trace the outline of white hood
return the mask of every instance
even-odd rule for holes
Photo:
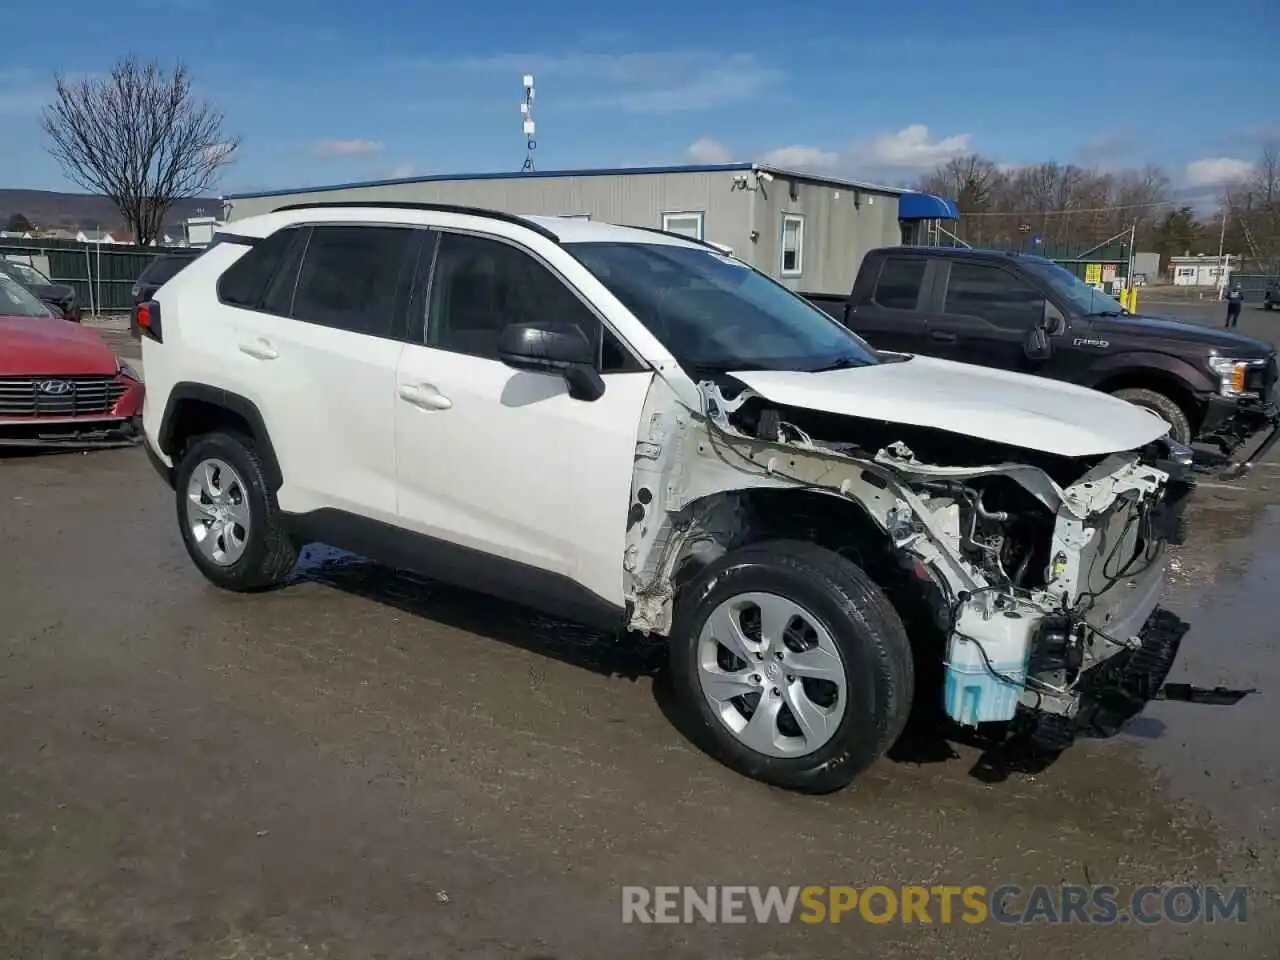
[[[1170,425],[1151,411],[1093,390],[1045,378],[914,355],[907,361],[813,373],[789,371],[744,371],[731,374],[759,395],[778,404],[855,417],[934,428],[1014,446],[1066,456],[1087,456],[1125,451],[1145,445],[1167,433]]]

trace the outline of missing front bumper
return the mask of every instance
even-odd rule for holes
[[[1252,407],[1240,408],[1233,405],[1229,412],[1215,411],[1214,403],[1222,404],[1226,401],[1211,401],[1210,418],[1215,424],[1196,442],[1211,445],[1214,449],[1197,449],[1194,464],[1198,472],[1214,474],[1221,480],[1238,479],[1248,474],[1254,465],[1265,457],[1280,439],[1280,408],[1274,403]],[[1245,453],[1240,452],[1252,445],[1252,452]],[[1260,440],[1254,446],[1254,439],[1260,436]]]
[[[42,423],[38,421],[23,423],[8,422],[0,424],[0,447],[42,449],[81,449],[126,447],[136,445],[142,437],[141,418],[136,416],[122,419],[98,421],[64,421],[56,423]]]
[[[1066,749],[1077,737],[1104,738],[1115,736],[1154,699],[1158,698],[1172,668],[1189,625],[1174,613],[1157,606],[1150,614],[1138,635],[1139,646],[1123,651],[1082,674],[1077,685],[1080,698],[1079,707],[1073,715],[1047,713],[1023,707],[1018,718],[1025,732],[1039,747],[1054,751]]]

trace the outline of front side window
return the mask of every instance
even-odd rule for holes
[[[48,308],[23,285],[7,273],[0,271],[0,316],[9,316],[39,318],[47,318],[53,315],[52,311]]]
[[[686,369],[696,374],[749,369],[809,370],[877,364],[881,361],[867,344],[833,318],[764,275],[736,260],[706,249],[668,243],[603,243],[571,243],[566,246],[638,319]]]
[[[901,310],[916,310],[924,280],[927,264],[925,260],[917,258],[889,257],[883,261],[874,294],[874,302],[881,306]]]
[[[577,324],[589,338],[598,343],[601,325],[593,313],[558,277],[533,257],[510,244],[498,240],[464,234],[443,233],[437,251],[428,312],[427,343],[431,346],[496,361],[501,333],[508,324],[537,322]]]
[[[1069,302],[1074,312],[1084,316],[1095,315],[1121,315],[1125,310],[1118,301],[1085,282],[1061,265],[1045,260],[1026,260],[1025,267],[1040,280],[1047,284],[1052,291]]]
[[[782,216],[781,249],[781,275],[786,276],[799,276],[803,273],[804,220],[802,216],[787,214]]]
[[[387,226],[325,226],[313,226],[306,248],[292,301],[292,316],[298,320],[357,333],[388,338],[397,327],[397,311],[406,275],[407,260],[417,234],[413,229]]]
[[[1043,293],[1011,273],[994,266],[959,261],[952,263],[944,308],[944,313],[978,317],[1000,328],[1024,333],[1042,319],[1045,299]]]

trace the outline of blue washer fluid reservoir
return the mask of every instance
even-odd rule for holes
[[[948,715],[961,725],[974,726],[980,723],[1012,720],[1024,686],[1031,637],[1038,620],[1011,611],[984,617],[981,612],[965,609],[949,642],[944,690],[945,708]]]

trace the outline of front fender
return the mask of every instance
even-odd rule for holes
[[[1198,396],[1213,394],[1218,386],[1208,374],[1181,358],[1155,351],[1130,350],[1100,358],[1090,367],[1088,386],[1094,387],[1119,375],[1139,375],[1157,373],[1181,382],[1187,389]]]

